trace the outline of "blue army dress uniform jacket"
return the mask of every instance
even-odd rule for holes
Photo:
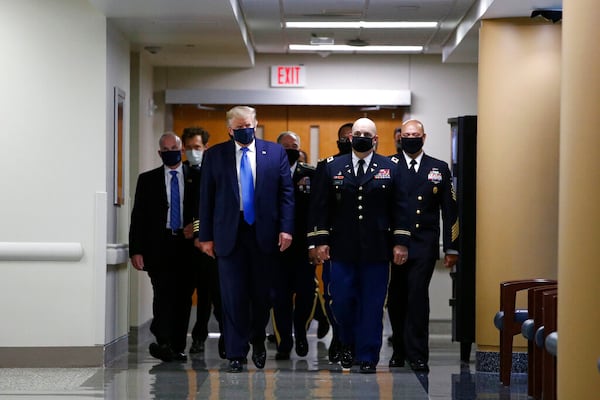
[[[309,222],[309,229],[307,236],[309,245],[329,245],[331,260],[343,262],[388,262],[393,257],[392,248],[396,245],[408,246],[410,235],[408,226],[407,201],[397,163],[386,157],[373,153],[371,161],[363,177],[358,179],[354,174],[351,153],[335,157],[330,157],[324,162],[319,163],[312,188]]]
[[[440,222],[440,209],[443,223],[443,250],[447,253],[449,249],[458,252],[458,245],[459,227],[456,196],[452,183],[452,177],[447,163],[424,154],[416,174],[409,172],[404,155],[400,153],[392,156],[391,160],[397,162],[406,187],[408,198],[408,208],[410,215],[411,245],[409,255],[409,259],[413,257],[423,257],[433,254],[439,254]]]

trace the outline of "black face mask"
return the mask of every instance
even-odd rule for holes
[[[289,162],[290,166],[294,164],[299,158],[300,153],[298,149],[285,149]]]
[[[161,151],[160,154],[161,158],[166,166],[171,167],[176,165],[180,162],[181,162],[182,157],[181,152],[180,150],[176,150],[172,151]]]
[[[394,143],[396,143],[396,147],[397,153],[401,153],[402,151],[402,141],[400,140],[398,140]]]
[[[347,154],[351,152],[352,148],[352,147],[351,143],[347,140],[346,141],[342,141],[338,140],[336,143],[340,154]]]
[[[247,144],[251,143],[254,138],[255,129],[253,128],[243,128],[239,129],[233,129],[233,136],[234,140],[242,144]]]
[[[357,151],[358,152],[366,152],[372,149],[373,147],[373,138],[369,137],[357,136],[353,136],[351,144],[353,149]]]
[[[402,150],[406,152],[408,154],[415,154],[419,152],[422,148],[423,144],[423,138],[421,137],[413,137],[409,138],[401,138],[401,146]]]

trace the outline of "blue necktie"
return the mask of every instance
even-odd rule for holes
[[[179,184],[177,175],[177,171],[170,171],[171,176],[172,175],[170,187],[171,192],[170,205],[170,226],[172,230],[177,230],[181,228],[180,203],[180,199]]]
[[[247,155],[248,149],[247,147],[241,147],[242,152],[243,152],[240,165],[240,182],[242,194],[243,208],[244,220],[251,226],[255,221],[254,194],[254,185],[252,171],[249,160]]]

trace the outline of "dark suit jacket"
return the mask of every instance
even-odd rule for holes
[[[284,253],[285,256],[294,257],[308,261],[308,258],[306,233],[308,226],[309,199],[312,188],[312,180],[314,179],[315,167],[304,163],[298,162],[292,176],[294,188],[295,202],[295,229],[292,244]]]
[[[235,153],[235,144],[233,140],[212,146],[205,152],[202,167],[202,175],[200,189],[200,222],[199,241],[214,241],[215,251],[218,256],[228,256],[235,247],[240,216],[240,202]],[[265,253],[277,252],[278,236],[281,231],[294,235],[294,191],[291,179],[288,158],[282,146],[271,142],[255,139],[256,153],[255,201],[255,230],[259,249]]]
[[[391,158],[397,160],[403,179],[406,183],[408,198],[408,207],[410,218],[411,244],[409,258],[435,255],[439,255],[440,221],[440,209],[443,222],[443,251],[452,250],[458,251],[458,241],[459,227],[457,210],[456,195],[453,188],[451,174],[447,163],[443,161],[424,154],[418,172],[414,175],[408,171],[408,166],[403,154],[397,154]]]
[[[188,161],[184,161],[185,184],[184,209],[184,213],[183,220],[184,226],[198,220],[200,184],[201,168],[190,166]]]
[[[134,203],[132,211],[129,235],[129,255],[141,254],[144,258],[145,270],[151,270],[169,263],[169,254],[164,253],[164,243],[167,221],[168,203],[165,184],[164,165],[139,175],[136,188]],[[190,170],[185,164],[183,168],[184,178],[186,182],[184,186],[184,216],[192,207],[197,208],[197,204],[193,204],[189,197],[191,193],[187,179]]]
[[[331,260],[347,262],[385,262],[392,258],[392,249],[395,244],[408,246],[409,238],[408,221],[406,197],[396,163],[384,156],[374,154],[365,174],[360,181],[354,176],[351,154],[329,157],[325,163],[319,163],[312,188],[310,208],[310,227],[307,235],[309,244],[318,245],[329,244]]]

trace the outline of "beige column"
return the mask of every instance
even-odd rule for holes
[[[558,264],[559,291],[558,304],[558,399],[600,399],[600,374],[597,368],[597,361],[600,357],[600,264],[599,260],[600,220],[600,100],[600,12],[598,0],[563,0],[563,50],[562,75],[560,153],[559,251]]]
[[[528,19],[483,20],[480,32],[478,104],[477,181],[476,334],[478,357],[495,354],[486,351],[498,351],[499,335],[492,318],[499,308],[499,283],[506,280],[544,277],[557,278],[559,131],[561,36],[561,25]],[[516,345],[526,347],[525,340],[517,338]]]

